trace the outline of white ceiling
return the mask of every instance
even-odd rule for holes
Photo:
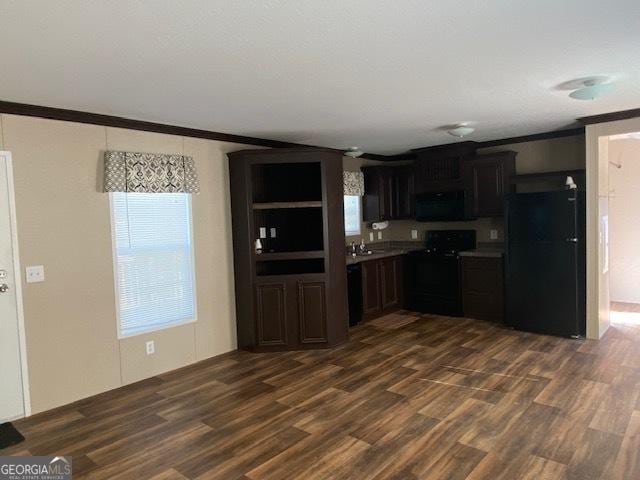
[[[101,113],[237,134],[340,148],[356,145],[371,153],[400,153],[410,148],[454,141],[438,127],[463,121],[477,122],[477,132],[465,139],[482,141],[572,127],[577,117],[640,107],[640,0],[266,0],[64,1],[60,0],[0,1],[0,99]],[[615,93],[592,102],[574,101],[556,87],[567,80],[596,74],[613,75],[620,80]]]

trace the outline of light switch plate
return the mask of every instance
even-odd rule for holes
[[[270,227],[270,237],[272,238],[276,238],[276,228],[272,227],[271,229]]]
[[[37,265],[35,266],[27,266],[25,270],[26,270],[26,283],[33,283],[44,282],[45,279],[44,268],[42,265]]]
[[[490,239],[493,240],[497,240],[498,238],[498,230],[494,229],[491,229],[490,232]]]
[[[266,239],[267,237],[266,231],[266,227],[260,227],[259,230],[259,237],[262,239]]]
[[[378,231],[378,240],[382,240],[382,231]]]
[[[418,231],[414,229],[412,230],[411,231],[411,238],[413,239],[417,239],[418,237]]]
[[[369,239],[372,243],[374,240],[374,234],[375,233],[371,232],[369,234]]]

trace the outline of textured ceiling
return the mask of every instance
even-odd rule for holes
[[[356,145],[371,153],[400,153],[410,148],[452,142],[441,126],[463,121],[477,122],[477,132],[466,139],[481,141],[572,127],[577,117],[640,107],[640,0],[494,0],[490,1],[434,0],[299,0],[35,1],[0,1],[0,99],[101,113],[210,130],[339,148]],[[569,80],[595,74],[609,74],[619,79],[615,93],[592,102],[574,101],[556,87]]]

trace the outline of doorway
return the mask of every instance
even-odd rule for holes
[[[608,148],[609,248],[609,273],[610,321],[612,325],[640,325],[640,249],[640,224],[637,207],[640,202],[640,131],[609,136]]]
[[[26,362],[26,356],[22,305],[21,284],[16,227],[16,222],[11,154],[0,150],[0,379],[0,423],[23,417],[30,414]]]

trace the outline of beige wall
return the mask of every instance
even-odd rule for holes
[[[13,152],[21,267],[43,264],[46,282],[23,285],[27,351],[33,414],[231,350],[236,348],[234,299],[227,152],[247,147],[240,145],[151,133],[8,115],[1,115],[3,149]],[[117,336],[109,204],[108,195],[99,191],[103,152],[107,149],[184,154],[194,157],[199,174],[202,193],[193,197],[193,221],[196,267],[198,322],[119,340]],[[145,341],[155,339],[156,354],[145,355]]]
[[[582,134],[573,136],[503,145],[502,146],[479,149],[478,153],[489,153],[497,151],[511,150],[517,152],[516,163],[516,174],[524,174],[551,171],[585,169],[585,138]]]
[[[497,147],[486,148],[477,150],[479,154],[508,150],[517,151],[516,170],[518,174],[534,173],[538,172],[579,169],[585,169],[585,137],[581,135],[505,145]],[[449,229],[476,229],[478,242],[504,242],[504,223],[502,218],[484,218],[473,221],[465,222],[442,222],[426,223],[407,220],[390,222],[390,227],[382,231],[382,240],[411,241],[411,230],[418,230],[419,239],[423,241],[426,230]],[[362,165],[379,164],[389,164],[385,162],[375,162],[357,159],[345,159],[344,168],[351,171],[358,170]],[[360,236],[346,236],[346,245],[354,241],[359,242],[362,237],[369,244],[369,232],[373,232],[366,223],[362,223],[362,232]],[[490,237],[491,230],[497,230],[498,238],[494,241]],[[375,242],[379,241],[375,232]]]
[[[640,138],[610,139],[608,154],[610,161],[623,166],[619,169],[609,163],[609,219],[610,241],[610,296],[612,301],[635,303],[640,303],[640,249],[640,215],[637,210],[640,203]]]

